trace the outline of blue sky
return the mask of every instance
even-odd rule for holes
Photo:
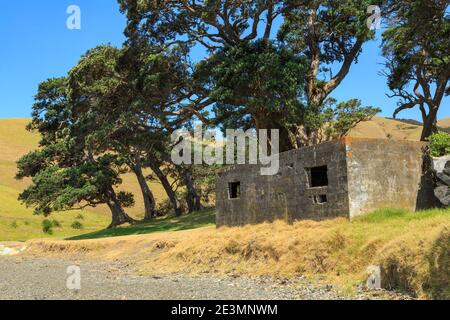
[[[64,76],[70,68],[76,64],[80,56],[87,50],[100,44],[109,43],[119,46],[124,41],[123,30],[125,26],[125,18],[120,14],[116,0],[34,0],[16,0],[14,1],[3,1],[0,13],[0,40],[2,44],[0,52],[0,118],[20,118],[29,117],[34,95],[40,82],[50,77]],[[387,98],[385,94],[389,92],[384,77],[378,75],[383,61],[379,47],[380,31],[377,36],[378,40],[365,44],[363,53],[358,64],[353,66],[348,76],[337,90],[331,95],[341,101],[356,98],[362,99],[363,104],[380,107],[383,111],[381,115],[391,117],[396,105],[396,100]],[[67,7],[74,4],[81,8],[82,18],[81,30],[68,30],[65,22],[69,16],[66,12]],[[441,107],[439,118],[450,117],[449,99],[445,99]],[[418,109],[402,112],[400,117],[421,120]]]

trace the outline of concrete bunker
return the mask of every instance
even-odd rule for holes
[[[420,142],[379,139],[346,138],[279,154],[280,166],[278,174],[271,176],[261,176],[260,171],[261,165],[237,165],[228,167],[218,174],[216,195],[217,217],[217,226],[227,225],[231,226],[260,223],[280,219],[290,222],[301,219],[319,220],[340,217],[352,218],[380,208],[402,208],[414,211],[419,208],[431,207],[433,202],[427,195],[432,187],[423,184],[427,179],[423,179],[424,149],[426,145]]]

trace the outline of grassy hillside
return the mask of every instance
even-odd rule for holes
[[[374,117],[371,121],[363,122],[359,124],[351,131],[350,135],[355,137],[374,138],[388,139],[401,140],[419,140],[422,132],[422,127],[417,125],[405,123],[397,120],[390,119],[378,117]]]
[[[32,241],[28,243],[29,253],[77,258],[113,260],[119,258],[136,265],[142,274],[159,275],[170,273],[202,274],[206,273],[260,275],[294,278],[302,275],[321,279],[327,283],[336,283],[353,290],[366,279],[367,266],[380,265],[383,271],[382,278],[384,287],[403,291],[418,297],[450,299],[450,209],[411,213],[401,210],[380,210],[351,222],[342,218],[318,222],[310,221],[300,221],[290,225],[280,221],[258,225],[233,228],[202,227],[194,230],[159,233],[166,228],[166,220],[144,227],[138,232],[149,234],[124,237],[115,237],[97,240],[65,241]],[[193,215],[195,219],[208,219],[209,212]],[[136,230],[129,228],[130,233],[123,229],[120,234],[136,234]],[[91,237],[102,236],[94,233]]]
[[[16,170],[16,161],[23,155],[38,147],[39,136],[24,130],[29,120],[27,119],[0,119],[0,241],[21,240],[44,237],[68,237],[103,229],[110,223],[109,211],[105,206],[80,212],[60,213],[51,216],[61,224],[63,228],[54,228],[54,235],[48,235],[42,232],[41,222],[45,218],[38,216],[33,216],[32,210],[20,204],[17,200],[19,193],[29,184],[29,180],[18,181],[14,178]],[[136,197],[136,206],[127,210],[131,215],[140,218],[143,214],[143,206],[139,187],[133,175],[125,175],[123,185],[121,189],[133,192]],[[158,201],[166,198],[161,185],[152,182],[151,186]],[[80,213],[85,217],[82,222],[84,230],[74,230],[70,226]]]
[[[355,137],[374,138],[401,140],[411,140],[416,141],[420,139],[422,130],[422,126],[406,120],[397,120],[378,117],[374,117],[371,121],[363,122],[357,125],[350,133],[350,135]],[[438,122],[438,126],[444,129],[450,129],[450,118],[446,118]]]
[[[65,237],[72,236],[104,228],[108,223],[109,217],[100,212],[85,211],[81,212],[59,213],[52,215],[51,219],[57,220],[61,226],[53,229],[53,235],[45,234],[42,230],[42,223],[43,217],[33,215],[33,210],[24,206],[17,201],[18,195],[28,184],[30,180],[19,181],[15,180],[16,165],[15,162],[23,155],[37,147],[39,139],[38,135],[27,132],[25,127],[29,120],[25,119],[1,119],[0,122],[0,234],[0,241],[20,241],[35,238],[58,237]],[[74,230],[71,225],[81,213],[84,219],[80,221],[84,227],[82,230]]]

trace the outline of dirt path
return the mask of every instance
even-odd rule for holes
[[[140,299],[149,300],[182,299],[186,300],[207,299],[224,299],[237,300],[252,299],[256,300],[265,299],[269,300],[288,299],[349,299],[349,297],[328,286],[315,286],[299,279],[296,283],[264,278],[252,279],[240,277],[217,278],[210,276],[195,277],[182,275],[177,275],[161,277],[145,277],[132,275],[127,270],[127,266],[119,263],[99,263],[55,260],[44,258],[32,259],[17,257],[0,257],[0,300],[17,299],[38,300],[45,299],[96,299],[107,300],[111,299],[128,300]],[[81,290],[75,291],[67,289],[67,268],[72,265],[79,265],[81,272]],[[375,297],[365,293],[352,299],[367,299]]]

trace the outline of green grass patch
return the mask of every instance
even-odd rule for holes
[[[358,217],[353,220],[353,223],[386,223],[392,220],[402,220],[406,222],[410,221],[427,219],[431,217],[449,216],[450,210],[448,209],[433,209],[415,212],[410,212],[406,210],[402,209],[390,209],[386,208],[377,210],[369,214]]]
[[[159,232],[177,231],[194,229],[214,225],[215,223],[215,210],[211,209],[177,217],[172,217],[158,218],[153,221],[130,226],[121,227],[114,229],[107,230],[107,229],[68,238],[67,240],[82,240],[124,236],[149,234]]]
[[[90,211],[84,211],[85,219],[82,224],[86,227],[82,230],[78,230],[71,228],[71,224],[82,211],[74,211],[57,213],[53,214],[48,218],[53,234],[44,233],[42,224],[46,217],[33,215],[33,208],[27,208],[18,201],[17,202],[18,191],[0,184],[0,241],[24,241],[32,239],[49,238],[64,238],[73,236],[102,229],[110,223],[110,219],[108,215],[103,214]]]

